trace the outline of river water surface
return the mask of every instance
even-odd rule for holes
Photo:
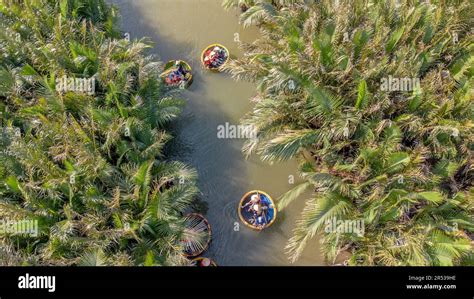
[[[199,185],[203,198],[209,204],[206,216],[211,224],[213,232],[213,240],[209,249],[204,255],[211,257],[220,265],[290,265],[289,261],[284,249],[304,204],[304,196],[278,215],[277,221],[269,228],[261,232],[251,231],[240,223],[237,213],[238,202],[243,194],[250,190],[259,189],[267,192],[275,199],[293,186],[290,182],[291,175],[298,179],[296,162],[269,165],[253,157],[245,159],[241,152],[243,139],[217,139],[217,127],[226,123],[238,125],[240,119],[253,107],[250,98],[255,95],[255,86],[250,83],[236,82],[226,74],[212,73],[204,70],[200,64],[200,54],[207,45],[214,43],[220,43],[226,46],[234,57],[242,55],[234,39],[237,35],[241,41],[251,42],[259,36],[256,28],[244,29],[238,24],[238,10],[226,11],[221,6],[221,0],[109,0],[119,7],[122,18],[121,29],[129,33],[132,39],[146,37],[151,38],[155,45],[153,51],[162,61],[184,59],[193,67],[194,81],[191,87],[181,95],[188,101],[183,117],[178,121],[176,129],[177,134],[173,146],[179,160],[188,163],[197,169],[199,176]],[[303,255],[294,265],[323,265],[317,240],[312,240],[308,245]]]

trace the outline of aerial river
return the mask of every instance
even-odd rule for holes
[[[238,202],[243,194],[250,190],[258,189],[267,192],[275,199],[293,186],[293,179],[298,182],[297,164],[293,161],[280,164],[270,165],[261,161],[256,156],[246,160],[241,151],[244,139],[221,139],[217,137],[218,126],[227,124],[238,125],[240,120],[251,108],[253,104],[250,100],[255,94],[255,87],[252,83],[236,82],[227,74],[207,72],[201,66],[199,57],[202,51],[208,44],[217,43],[225,45],[234,57],[242,55],[235,40],[251,42],[259,36],[256,28],[244,29],[238,23],[238,10],[225,11],[221,6],[221,0],[109,0],[119,7],[122,18],[121,26],[122,30],[129,33],[132,39],[145,37],[149,37],[155,46],[152,52],[165,62],[170,60],[181,59],[185,60],[193,67],[194,81],[192,86],[180,95],[188,101],[183,115],[174,127],[177,135],[172,143],[174,158],[187,163],[197,169],[199,176],[199,186],[202,193],[202,199],[207,202],[208,208],[205,214],[212,226],[213,240],[209,249],[204,255],[212,258],[220,265],[226,266],[275,265],[291,265],[285,252],[285,247],[305,202],[303,201],[311,195],[307,194],[278,214],[277,221],[269,228],[261,232],[252,231],[240,223],[237,213]],[[307,246],[302,256],[294,265],[322,265],[323,261],[319,249],[319,244],[315,237]]]

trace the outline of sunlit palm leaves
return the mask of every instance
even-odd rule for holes
[[[36,219],[39,224],[39,236],[0,236],[6,250],[2,254],[2,263],[11,264],[23,256],[30,256],[33,264],[80,265],[168,265],[187,264],[181,245],[181,236],[186,233],[183,218],[198,194],[195,171],[182,163],[165,160],[164,147],[171,137],[165,127],[179,115],[184,102],[163,93],[159,78],[161,64],[143,53],[149,46],[143,41],[130,42],[119,39],[114,24],[116,11],[100,0],[69,0],[55,1],[43,0],[18,3],[0,2],[2,33],[0,55],[0,91],[1,125],[7,129],[0,131],[0,198],[0,217],[8,219]],[[92,94],[77,93],[73,91],[61,92],[56,90],[57,79],[64,76],[79,78],[95,78],[96,88]]]
[[[468,16],[473,10],[467,1],[433,1],[429,4],[416,1],[327,1],[314,2],[292,1],[277,3],[269,8],[270,1],[255,1],[248,3],[233,1],[233,5],[244,4],[250,9],[241,15],[243,25],[258,24],[262,36],[251,44],[241,44],[245,54],[241,59],[231,61],[225,68],[237,79],[253,81],[258,85],[255,108],[242,121],[257,128],[257,137],[245,143],[244,152],[248,155],[256,152],[266,161],[273,162],[295,158],[302,160],[301,175],[306,181],[282,196],[279,204],[283,209],[309,188],[315,191],[314,198],[309,200],[287,248],[293,261],[300,256],[308,239],[317,234],[322,234],[322,249],[330,264],[342,250],[352,254],[349,264],[386,265],[447,265],[461,263],[472,254],[472,246],[466,232],[472,232],[473,198],[471,190],[474,182],[472,156],[474,146],[472,85],[473,81],[473,49],[472,20]],[[344,219],[363,219],[366,226],[364,237],[347,234],[324,234],[324,221],[333,217]],[[388,77],[419,78],[420,86],[407,91],[387,91],[382,88],[382,79]]]

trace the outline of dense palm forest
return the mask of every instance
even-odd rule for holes
[[[272,163],[290,159],[301,160],[300,173],[305,182],[291,189],[279,199],[279,206],[282,210],[296,200],[305,200],[306,204],[287,247],[291,260],[297,260],[309,239],[320,235],[324,255],[330,265],[343,255],[349,265],[473,265],[474,159],[474,109],[472,92],[474,68],[473,6],[467,0],[435,1],[385,1],[371,0],[349,1],[308,1],[226,0],[223,5],[242,7],[241,24],[259,26],[261,37],[251,44],[241,44],[245,57],[233,61],[227,68],[236,79],[257,82],[256,106],[242,121],[257,128],[258,138],[247,141],[243,151],[248,155],[256,153],[264,160]],[[351,220],[362,219],[365,225],[364,234],[327,232],[324,227],[333,219]],[[399,85],[382,86],[392,78],[412,78],[416,83],[403,90]],[[307,189],[313,191],[313,198],[300,198]]]
[[[0,122],[2,127],[0,138],[0,218],[18,221],[26,219],[38,222],[38,235],[22,235],[3,233],[0,237],[0,265],[187,265],[180,239],[200,239],[184,228],[183,217],[197,196],[196,172],[180,162],[166,159],[165,145],[171,137],[166,126],[178,116],[184,103],[165,90],[159,78],[161,63],[145,53],[149,46],[146,41],[123,39],[115,24],[117,12],[102,0],[39,0],[35,1],[0,1]]]
[[[261,35],[254,43],[240,45],[246,54],[225,67],[236,79],[256,82],[255,108],[243,119],[243,124],[255,127],[259,137],[248,140],[244,147],[245,155],[257,154],[269,164],[296,158],[300,163],[300,174],[304,181],[279,198],[279,208],[284,210],[294,201],[305,201],[306,205],[286,248],[292,261],[297,261],[310,238],[319,237],[328,264],[344,262],[350,265],[474,265],[473,240],[474,184],[474,119],[473,90],[474,60],[473,8],[467,0],[424,1],[368,0],[224,0],[224,7],[241,7],[241,24],[259,27]],[[180,114],[184,104],[178,93],[165,88],[159,78],[163,63],[147,53],[151,45],[145,40],[128,40],[116,29],[117,11],[102,0],[0,0],[0,221],[29,221],[38,224],[37,234],[22,234],[0,231],[0,265],[189,265],[183,250],[183,239],[199,243],[204,237],[186,228],[184,215],[192,210],[198,194],[195,171],[183,163],[169,159],[166,145],[171,138],[169,126]],[[364,231],[327,230],[328,225],[340,221],[363,220]]]

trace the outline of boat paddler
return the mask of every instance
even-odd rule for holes
[[[253,194],[248,202],[240,208],[245,208],[249,206],[250,206],[249,211],[253,210],[258,209],[258,208],[260,204],[260,197],[257,192],[257,194]]]
[[[179,74],[184,78],[186,75],[187,71],[183,68],[182,64],[178,61],[176,61],[175,66],[178,74]]]
[[[212,49],[207,50],[205,54],[204,61],[205,65],[208,66],[216,67],[222,64],[224,56],[222,52],[224,51],[220,48],[221,47],[216,46]]]
[[[207,50],[209,51],[206,51],[204,59],[205,64],[208,66],[212,64],[214,60],[214,58],[216,54],[216,52],[212,50]]]

